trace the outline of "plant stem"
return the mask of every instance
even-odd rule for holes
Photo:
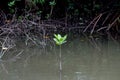
[[[54,6],[51,6],[50,14],[49,18],[51,18]]]
[[[61,50],[61,46],[60,44],[60,48],[59,59],[59,68],[60,72],[59,70],[60,74],[60,80],[62,80],[62,55]]]

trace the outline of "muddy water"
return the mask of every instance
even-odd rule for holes
[[[69,41],[64,45],[62,47],[62,80],[120,80],[120,43],[112,39],[105,40],[100,38],[93,38],[89,37],[91,38],[79,38],[73,39]],[[9,52],[4,55],[4,61],[1,61],[0,64],[0,80],[59,80],[59,56],[58,58],[59,51],[59,47],[53,45],[47,45],[47,47],[43,49],[41,47],[33,45],[27,47],[23,44],[25,43],[18,43],[18,46]],[[17,56],[13,56],[17,54],[15,53],[19,53],[21,54]]]

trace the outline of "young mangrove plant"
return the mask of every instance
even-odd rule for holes
[[[50,13],[49,16],[50,18],[52,15],[54,6],[56,5],[56,1],[54,0],[52,1],[50,1],[49,4],[51,7]]]
[[[67,42],[66,39],[67,39],[67,35],[63,36],[63,37],[59,34],[54,34],[54,36],[53,40],[55,41],[56,45],[58,45],[60,49],[59,56],[59,64],[60,76],[60,80],[62,80],[62,56],[61,49],[61,45]]]
[[[14,13],[15,11],[13,8],[14,5],[15,7],[15,0],[11,0],[13,1],[8,2],[8,6],[9,6],[10,13]]]
[[[59,34],[54,34],[54,37],[56,38],[53,38],[55,42],[57,45],[61,45],[65,43],[66,43],[67,35],[63,36],[63,37]]]

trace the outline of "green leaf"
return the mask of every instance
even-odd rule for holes
[[[10,7],[14,6],[15,4],[15,0],[14,0],[8,3],[9,8]]]
[[[59,40],[63,37],[59,34],[57,36],[58,41]]]
[[[55,38],[52,39],[56,42],[60,42]]]
[[[66,43],[68,41],[64,41],[62,44]]]
[[[63,38],[63,42],[64,41],[67,39],[67,35],[66,34]]]
[[[58,35],[54,34],[54,37],[57,38],[57,36]]]
[[[62,42],[63,40],[63,38],[60,38],[59,41]]]

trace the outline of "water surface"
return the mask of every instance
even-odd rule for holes
[[[93,37],[85,38],[79,37],[71,40],[66,43],[66,44],[62,46],[62,68],[63,66],[62,75],[62,80],[120,80],[120,43],[114,40],[110,39],[106,40],[103,38],[91,38]],[[47,45],[47,47],[43,49],[40,47],[33,45],[26,47],[23,42],[19,42],[14,50],[12,50],[4,55],[4,61],[1,61],[0,64],[0,80],[59,80],[59,47],[53,45]],[[22,52],[19,56],[15,57],[14,56],[14,54],[21,52],[22,50]],[[13,57],[16,58],[12,60],[11,57]]]

